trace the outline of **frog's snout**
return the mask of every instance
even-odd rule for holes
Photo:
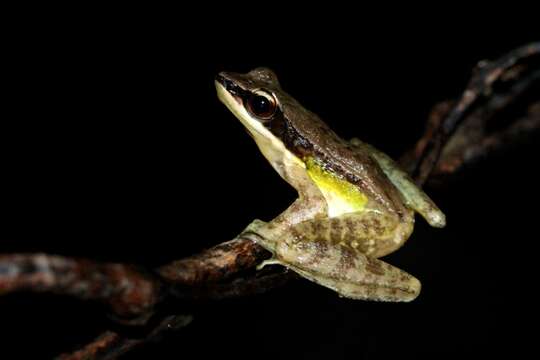
[[[227,78],[227,73],[223,72],[221,72],[216,76],[215,80],[223,86],[227,91],[231,92],[236,86],[234,83],[234,82]]]

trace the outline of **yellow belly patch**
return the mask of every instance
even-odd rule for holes
[[[310,157],[305,159],[307,173],[322,193],[326,200],[328,205],[328,217],[335,217],[346,213],[359,212],[364,209],[368,201],[367,196],[360,191],[357,186],[348,182],[335,174],[322,168],[313,158]]]

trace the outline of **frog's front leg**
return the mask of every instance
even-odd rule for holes
[[[444,227],[446,223],[446,219],[444,214],[435,204],[416,184],[405,171],[400,168],[389,156],[370,145],[363,142],[356,138],[354,138],[349,141],[354,147],[362,151],[367,151],[378,164],[389,179],[398,189],[401,193],[405,201],[406,205],[418,212],[431,226],[438,227]]]

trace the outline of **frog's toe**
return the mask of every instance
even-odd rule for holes
[[[242,238],[248,239],[257,243],[258,243],[264,239],[262,233],[261,235],[261,230],[262,230],[265,223],[259,220],[255,220],[252,222],[240,233],[239,237]]]
[[[417,279],[411,276],[409,280],[403,283],[402,286],[394,295],[398,295],[398,301],[409,302],[417,298],[420,293],[421,289],[421,282]]]
[[[258,219],[255,219],[244,229],[242,233],[256,233],[268,223]]]
[[[265,266],[270,265],[282,265],[282,263],[278,260],[274,258],[270,258],[272,259],[265,260],[259,264],[256,268],[256,270],[260,270],[264,268]]]

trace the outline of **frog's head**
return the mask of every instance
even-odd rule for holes
[[[301,137],[295,130],[295,124],[304,121],[308,121],[313,114],[306,110],[290,96],[281,89],[278,79],[274,72],[266,68],[257,68],[246,74],[223,72],[217,75],[215,83],[218,97],[241,122],[256,142],[263,154],[278,172],[282,175],[283,166],[293,164],[305,166],[297,151],[301,144]]]
[[[216,85],[218,97],[243,124],[252,136],[257,137],[271,138],[275,137],[271,130],[273,125],[280,120],[281,116],[280,102],[279,99],[281,91],[278,80],[274,72],[266,68],[257,68],[246,74],[242,74],[226,72],[221,72],[216,78]]]

